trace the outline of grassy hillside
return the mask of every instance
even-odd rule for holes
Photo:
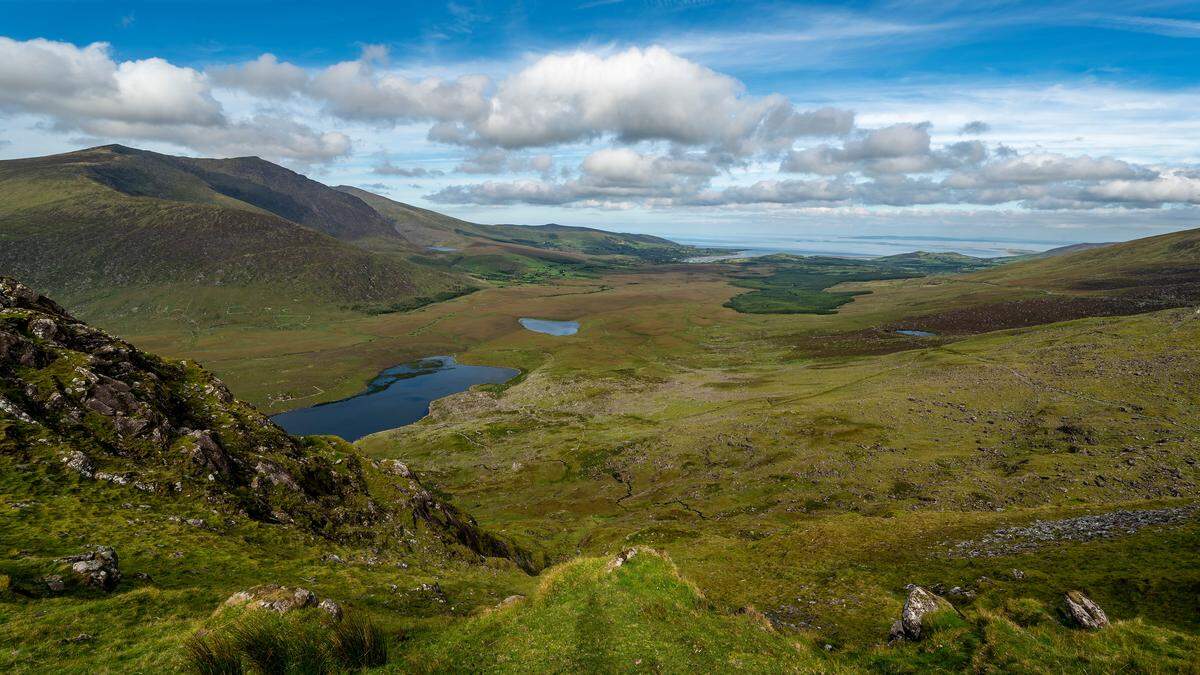
[[[919,252],[864,260],[816,256],[771,255],[747,259],[733,263],[731,277],[734,285],[756,290],[733,297],[726,305],[740,312],[760,314],[829,314],[870,290],[830,290],[843,283],[923,277],[927,275],[953,273],[987,268],[997,264],[993,261],[950,253]]]
[[[359,197],[389,219],[398,233],[416,245],[430,250],[429,263],[491,279],[537,281],[558,277],[594,275],[603,270],[649,262],[676,262],[699,254],[704,251],[654,236],[608,232],[590,228],[555,225],[529,226],[476,224],[399,202],[353,187],[342,186],[337,189]]]
[[[468,551],[396,534],[396,549],[296,536],[292,529],[206,512],[208,505],[129,486],[85,482],[66,472],[53,447],[1,453],[5,550],[22,552],[1,572],[23,589],[55,568],[54,559],[105,542],[127,552],[128,582],[112,595],[0,596],[5,666],[12,671],[52,662],[70,670],[117,662],[135,669],[158,670],[182,663],[186,638],[199,628],[225,635],[220,616],[212,614],[228,593],[259,583],[301,585],[336,599],[383,630],[389,648],[387,670],[443,671],[459,664],[492,670],[1195,671],[1199,624],[1200,469],[1196,465],[1200,322],[1191,307],[926,339],[892,335],[891,326],[934,312],[1008,302],[1049,293],[1021,285],[975,282],[976,274],[860,282],[875,292],[858,296],[833,315],[742,314],[722,305],[743,290],[730,285],[724,265],[645,269],[597,278],[497,287],[406,313],[295,327],[280,341],[277,332],[247,331],[241,341],[202,335],[191,348],[204,362],[234,374],[233,387],[260,400],[282,391],[308,397],[312,386],[361,388],[361,375],[401,360],[453,348],[463,362],[520,367],[525,373],[509,386],[479,389],[437,402],[425,421],[320,452],[343,468],[360,453],[389,467],[392,458],[420,471],[423,491],[455,502],[478,518],[479,525],[559,564],[535,578],[500,557],[481,562]],[[948,598],[956,610],[932,620],[925,640],[887,646],[889,626],[900,615],[908,584],[920,584]],[[1100,631],[1082,631],[1065,623],[1060,612],[1063,593],[1080,589],[1107,611],[1113,625]],[[575,318],[580,333],[558,338],[520,329],[518,317]],[[863,331],[888,334],[904,346],[870,356]],[[649,552],[611,570],[613,555],[635,546]],[[369,488],[385,487],[371,459],[360,459]],[[846,350],[823,356],[823,346],[845,339]],[[1052,291],[1055,300],[1093,291]],[[205,519],[206,528],[169,518]]]
[[[330,233],[344,236],[391,232],[390,226],[363,202],[260,160],[191,160],[109,146],[64,155],[0,162],[0,268],[79,307],[80,314],[120,328],[122,315],[140,311],[142,315],[169,314],[193,324],[212,325],[222,322],[271,323],[283,307],[308,314],[358,307],[383,307],[468,287],[466,279],[411,262],[404,253],[378,253],[335,239]]]

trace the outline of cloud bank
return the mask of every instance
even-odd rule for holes
[[[248,61],[197,69],[154,58],[118,61],[107,43],[77,45],[40,39],[21,41],[0,37],[0,115],[30,115],[57,131],[100,139],[165,142],[197,153],[224,156],[254,154],[295,164],[328,164],[353,156],[352,134],[376,135],[416,128],[424,140],[456,158],[440,165],[415,167],[378,159],[404,156],[405,147],[383,146],[365,171],[376,177],[438,179],[427,199],[445,204],[671,208],[820,207],[1012,206],[1039,211],[1170,208],[1200,205],[1200,176],[1189,166],[1159,165],[1094,154],[1051,152],[1035,147],[1020,152],[1002,142],[991,121],[966,118],[941,131],[922,119],[865,124],[850,104],[802,107],[779,93],[754,94],[737,79],[659,46],[567,51],[531,58],[500,76],[465,73],[424,77],[392,65],[384,47],[365,46],[359,58],[318,67],[302,67],[266,53]]]

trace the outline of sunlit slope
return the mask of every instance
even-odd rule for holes
[[[1017,286],[1032,286],[1049,289],[1086,292],[1099,291],[1109,292],[1116,291],[1143,292],[1168,295],[1173,291],[1191,294],[1200,286],[1200,228],[1088,249],[1052,257],[1017,262],[973,275],[974,280]]]
[[[611,558],[581,558],[544,572],[538,590],[529,598],[514,596],[500,606],[434,634],[407,656],[414,671],[583,672],[716,672],[733,670],[769,672],[836,672],[846,670],[820,657],[810,645],[776,632],[761,615],[731,614],[715,608],[695,586],[681,577],[669,559],[648,548],[638,548]]]
[[[577,272],[587,272],[601,265],[617,265],[630,262],[672,262],[697,254],[697,249],[654,236],[609,232],[591,228],[556,225],[526,226],[477,224],[399,202],[354,187],[342,186],[337,189],[358,197],[389,219],[398,233],[418,246],[453,248],[439,257],[444,264],[483,276],[514,276],[549,265]]]
[[[360,201],[320,185],[326,194],[306,200],[298,191],[285,198],[286,180],[279,189],[266,190],[253,180],[235,178],[247,165],[261,168],[262,160],[190,160],[110,146],[62,155],[0,162],[0,269],[80,306],[80,314],[101,321],[112,317],[124,307],[169,308],[197,320],[210,321],[206,313],[228,306],[269,307],[287,303],[321,307],[383,306],[465,285],[462,279],[411,262],[401,254],[380,254],[340,241],[330,234],[345,234],[360,213],[375,213]],[[199,178],[196,172],[213,174],[215,166],[223,182]],[[346,214],[336,208],[342,198],[353,200]],[[277,166],[297,181],[312,182]],[[187,169],[189,162],[206,169]],[[377,227],[387,228],[376,214]],[[296,222],[280,215],[288,212]]]

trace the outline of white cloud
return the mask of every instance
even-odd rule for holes
[[[409,177],[433,177],[442,176],[444,172],[436,169],[432,170],[421,167],[402,167],[394,165],[390,161],[386,161],[371,168],[371,172],[375,175]]]
[[[1051,153],[1036,153],[1005,159],[988,164],[981,172],[982,177],[991,182],[1034,183],[1044,183],[1077,180],[1092,180],[1134,178],[1146,178],[1154,172],[1113,158],[1093,158],[1089,156],[1070,157]]]
[[[1120,202],[1150,204],[1154,205],[1168,203],[1200,204],[1200,178],[1175,172],[1157,176],[1154,180],[1137,181],[1133,180],[1120,180],[1106,181],[1087,190],[1088,195],[1095,199],[1108,202]]]
[[[260,115],[232,121],[212,94],[207,76],[193,69],[176,66],[160,58],[115,62],[106,43],[95,43],[81,48],[72,44],[38,39],[21,42],[0,36],[0,110],[44,116],[59,130],[78,131],[97,138],[165,141],[198,151],[222,154],[254,154],[300,162],[326,161],[350,152],[350,138],[339,132],[320,132],[291,119]]]
[[[810,112],[797,111],[785,98],[776,95],[759,98],[748,96],[741,82],[657,47],[632,48],[606,56],[584,51],[546,56],[500,83],[485,115],[472,125],[479,140],[509,148],[543,146],[588,140],[609,134],[622,141],[663,140],[689,145],[710,145],[744,152],[762,142],[776,142],[804,135],[826,135],[849,132],[853,122],[852,112],[829,109]]]
[[[369,60],[340,62],[323,70],[314,76],[308,88],[309,95],[323,102],[329,113],[345,119],[368,121],[387,124],[420,120],[436,120],[447,121],[471,119],[481,114],[487,107],[486,93],[491,81],[483,76],[463,76],[454,80],[431,78],[415,81],[396,74],[378,72]]]
[[[90,119],[103,119],[134,123],[163,123],[216,124],[222,120],[221,106],[212,97],[204,76],[193,69],[176,67],[159,58],[117,63],[111,60],[107,43],[94,43],[81,49],[71,44],[38,39],[22,42],[0,37],[0,106],[24,112],[49,114],[68,125]]]
[[[239,89],[261,97],[286,99],[303,91],[309,82],[309,75],[306,70],[292,64],[280,61],[272,54],[267,53],[262,55],[257,59],[240,64],[212,68],[206,71],[216,86]]]

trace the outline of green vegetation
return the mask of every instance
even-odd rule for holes
[[[585,253],[587,231],[477,231],[415,209],[410,215],[464,250],[432,254],[374,234],[349,248],[405,261],[455,283],[411,296],[433,298],[463,282],[463,266],[491,260],[498,275],[476,292],[409,309],[399,298],[332,302],[317,293],[281,298],[269,282],[198,287],[187,280],[75,291],[141,348],[199,361],[227,379],[233,392],[272,411],[351,394],[380,369],[416,357],[452,352],[463,362],[519,367],[521,379],[437,401],[425,421],[348,444],[330,438],[288,439],[194,364],[160,360],[73,321],[35,322],[56,309],[27,298],[0,311],[0,670],[8,672],[302,669],[316,671],[369,667],[390,672],[500,671],[1015,672],[1192,672],[1200,669],[1200,427],[1200,318],[1193,307],[1200,270],[1195,231],[1000,265],[954,256],[915,254],[871,261],[781,257],[718,264],[652,266],[630,253]],[[281,616],[222,608],[232,593],[269,583],[305,588],[346,608],[340,623],[310,608]],[[72,582],[55,591],[46,578],[72,575],[61,559],[93,545],[111,545],[119,554],[123,581],[110,592]],[[926,617],[920,641],[886,644],[911,583],[940,594],[954,606]],[[82,371],[130,383],[131,412],[158,421],[162,439],[124,432],[131,414],[113,415]],[[1087,632],[1064,621],[1062,597],[1080,590],[1104,609],[1113,625]],[[557,338],[520,329],[519,316],[578,318],[580,332]],[[201,465],[196,430],[232,459],[227,477]],[[41,188],[14,178],[7,184],[25,209],[52,201]],[[765,308],[837,312],[792,314],[735,311],[737,301]],[[76,449],[95,463],[91,478],[69,465]],[[932,330],[935,338],[898,336],[897,327]],[[207,324],[180,327],[200,306]]]
[[[386,665],[388,658],[387,637],[376,624],[355,614],[335,618],[319,608],[306,608],[283,615],[268,611],[223,609],[207,622],[211,625],[188,638],[184,644],[184,665],[186,670],[197,673],[226,675],[251,670],[262,673],[322,673],[358,670]]]
[[[777,255],[748,259],[739,263],[733,276],[733,285],[757,290],[734,296],[725,305],[742,313],[767,314],[833,314],[835,309],[870,291],[832,291],[827,289],[842,283],[921,277],[926,275],[967,271],[989,267],[993,262],[956,254],[935,254],[917,253],[866,260],[824,257],[802,257],[787,255]]]
[[[670,561],[649,549],[638,549],[629,561],[615,568],[611,558],[583,558],[546,571],[536,592],[531,598],[518,597],[460,623],[415,646],[407,658],[410,668],[423,672],[465,671],[542,672],[698,671],[702,670],[797,671],[829,670],[832,666],[810,646],[796,645],[791,639],[775,632],[765,618],[756,614],[728,615],[715,608],[694,585],[681,578]]]
[[[529,226],[475,224],[391,200],[357,188],[342,186],[337,189],[360,198],[389,220],[397,232],[417,246],[455,249],[437,252],[421,258],[422,262],[496,282],[538,283],[565,278],[592,278],[601,273],[652,263],[676,262],[701,254],[706,250],[678,244],[662,238],[645,235],[613,233],[590,228],[555,225]]]

